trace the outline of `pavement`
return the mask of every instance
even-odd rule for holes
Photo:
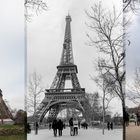
[[[51,130],[45,129],[39,130],[38,135],[35,135],[34,131],[30,132],[32,133],[27,135],[27,140],[122,140],[122,129],[116,129],[108,131],[109,130],[105,130],[105,135],[102,134],[102,130],[101,129],[93,128],[95,129],[91,128],[90,128],[86,130],[87,129],[81,129],[79,130],[79,134],[76,136],[70,136],[70,132],[69,127],[63,130],[63,136],[61,137],[58,136],[56,137],[53,136],[53,131]]]
[[[128,127],[126,127],[126,140],[140,140],[140,126],[135,126],[135,124],[134,123],[130,123]]]

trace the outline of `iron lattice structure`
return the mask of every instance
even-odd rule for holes
[[[9,118],[13,120],[13,116],[9,109],[5,103],[5,101],[3,99],[2,91],[0,88],[0,119],[2,120],[6,119],[10,119]]]
[[[55,77],[50,88],[51,89],[46,89],[45,97],[39,106],[35,115],[36,115],[36,119],[41,123],[44,117],[49,110],[48,121],[50,120],[50,121],[57,117],[58,114],[62,109],[67,108],[74,108],[82,112],[84,112],[83,104],[85,93],[85,89],[83,88],[81,88],[77,75],[78,71],[77,67],[74,63],[72,47],[71,28],[70,24],[71,20],[71,18],[70,15],[66,16],[66,24],[64,40],[62,54],[60,63],[57,67],[57,72]],[[65,88],[65,84],[66,80],[70,80],[72,84],[72,88],[67,89]]]

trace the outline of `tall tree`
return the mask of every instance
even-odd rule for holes
[[[25,8],[25,17],[27,21],[30,21],[31,17],[35,14],[37,14],[37,15],[43,11],[46,11],[48,8],[45,0],[25,0],[24,4]]]
[[[85,112],[85,116],[86,120],[90,122],[90,121],[99,120],[100,120],[101,116],[100,113],[101,115],[101,108],[100,101],[99,97],[100,99],[98,92],[94,93],[86,93],[85,96],[84,108]]]
[[[140,3],[140,1],[138,0],[123,0],[123,11],[125,12],[132,11],[133,13],[137,13],[139,9]]]
[[[36,114],[36,112],[37,108],[41,101],[41,93],[45,92],[44,91],[44,89],[42,85],[42,77],[38,74],[35,72],[31,74],[30,73],[28,84],[27,88],[28,87],[27,91],[26,100],[26,110],[28,113],[28,114],[32,115]]]
[[[102,110],[100,101],[100,97],[98,92],[96,92],[92,95],[94,95],[93,98],[92,111],[93,121],[96,120],[94,121],[99,121],[101,118],[101,114]]]
[[[123,39],[125,34],[123,31],[123,27],[124,23],[123,22],[122,13],[117,13],[114,7],[113,6],[113,11],[108,10],[103,8],[101,3],[97,4],[95,4],[91,7],[91,11],[86,11],[86,13],[90,21],[88,25],[89,29],[91,30],[93,34],[87,34],[87,38],[88,37],[90,41],[89,45],[94,46],[98,49],[101,55],[100,58],[100,62],[99,66],[103,69],[108,72],[108,76],[109,74],[111,78],[112,76],[112,82],[114,83],[115,87],[113,90],[116,95],[120,98],[122,104],[122,108],[123,116],[125,116],[125,84],[125,61],[124,63],[125,53],[124,43]],[[123,118],[123,140],[125,140],[125,122]]]
[[[96,83],[97,85],[100,89],[102,94],[99,96],[101,96],[102,104],[102,132],[104,136],[104,134],[105,118],[107,109],[109,108],[109,105],[111,101],[115,96],[113,93],[114,87],[115,86],[113,81],[111,77],[110,78],[110,73],[108,76],[108,72],[103,73],[102,70],[102,66],[101,68],[99,64],[98,67],[99,65],[98,72],[99,72],[98,76],[94,77],[96,78],[92,78]],[[100,65],[100,60],[99,63]]]

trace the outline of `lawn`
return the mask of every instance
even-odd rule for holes
[[[2,124],[4,125],[0,125],[0,128],[7,128],[5,129],[10,128],[20,128],[22,127],[18,125],[6,124]]]
[[[0,136],[9,136],[14,135],[18,135],[16,136],[20,135],[21,138],[21,134],[22,135],[25,133],[24,128],[23,126],[18,125],[4,124],[2,125],[0,125]],[[1,140],[1,137],[0,138],[0,140]],[[15,139],[10,139],[13,140]]]
[[[26,136],[24,135],[14,135],[10,136],[0,136],[0,140],[26,140]]]

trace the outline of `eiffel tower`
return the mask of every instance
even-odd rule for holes
[[[8,108],[3,99],[2,91],[0,88],[0,117],[2,124],[4,119],[9,119],[9,118],[13,120],[13,117],[11,113]]]
[[[83,103],[85,95],[85,89],[83,88],[81,88],[77,75],[78,71],[77,67],[74,63],[72,47],[71,28],[70,24],[71,20],[71,16],[70,15],[66,16],[66,24],[64,40],[62,54],[60,63],[57,67],[57,72],[55,77],[50,88],[51,89],[46,89],[45,96],[45,97],[39,106],[37,110],[35,115],[37,120],[41,123],[44,117],[49,110],[48,121],[50,120],[50,121],[57,117],[58,113],[62,110],[66,108],[74,108],[78,110],[83,113],[84,113]],[[66,80],[70,80],[72,85],[72,88],[65,88],[65,84]]]

